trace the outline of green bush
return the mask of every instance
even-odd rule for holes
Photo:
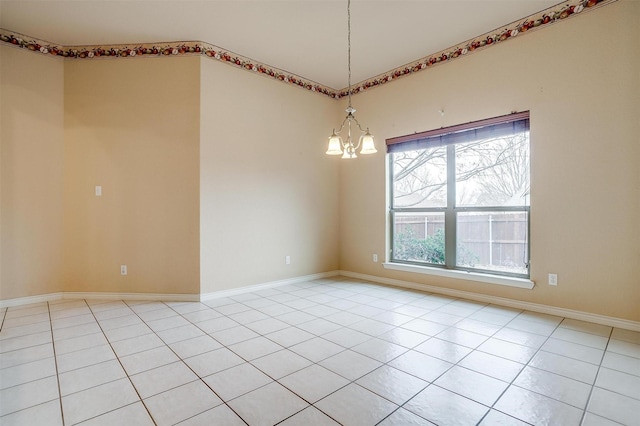
[[[422,262],[445,265],[445,237],[443,229],[438,229],[431,235],[429,235],[425,238],[416,238],[412,229],[408,228],[403,232],[396,234],[394,240],[394,258],[400,260],[405,260]],[[473,267],[478,258],[474,253],[463,247],[458,247],[458,264],[468,265]]]

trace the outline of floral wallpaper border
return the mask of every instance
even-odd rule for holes
[[[209,43],[196,41],[123,45],[85,46],[63,46],[0,28],[0,43],[5,43],[31,51],[63,58],[85,60],[94,59],[203,55],[210,58],[293,85],[337,99],[348,96],[348,88],[336,90],[296,75],[234,53]],[[382,85],[397,79],[467,55],[541,28],[581,13],[613,3],[618,0],[573,0],[557,5],[496,30],[489,32],[449,48],[358,83],[352,86],[351,93],[356,94],[374,87]]]

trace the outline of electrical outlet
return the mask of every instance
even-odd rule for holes
[[[557,286],[558,284],[558,278],[557,274],[549,274],[548,277],[548,284],[553,286]]]
[[[373,254],[372,257],[373,262],[377,263],[378,261],[378,256],[377,254]]]
[[[285,263],[286,265],[290,265],[291,263],[291,257],[287,255],[286,257],[285,255]]]
[[[120,270],[121,275],[127,275],[128,271],[127,270],[127,265],[121,265]]]

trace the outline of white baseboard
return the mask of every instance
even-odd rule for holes
[[[406,281],[347,271],[339,270],[296,277],[237,288],[206,293],[196,294],[126,293],[94,292],[61,292],[10,299],[0,300],[0,308],[12,307],[64,299],[123,300],[178,301],[190,302],[197,301],[203,301],[242,294],[281,286],[295,284],[325,278],[334,277],[339,275],[350,278],[404,288],[435,293],[482,302],[580,320],[636,331],[640,331],[640,322],[586,312],[562,308],[459,290],[451,289]]]
[[[148,293],[125,293],[103,292],[61,292],[57,293],[53,293],[2,300],[0,300],[0,308],[20,306],[44,302],[55,301],[65,299],[109,300],[138,300],[161,301],[182,301],[186,302],[199,301],[199,294],[170,294]]]
[[[494,304],[513,308],[526,310],[568,318],[636,331],[640,331],[640,322],[586,312],[523,301],[459,290],[451,289],[406,281],[341,270],[339,274],[347,277],[399,287],[447,295],[454,297],[461,298]]]
[[[265,289],[294,284],[319,279],[331,277],[339,275],[339,271],[331,271],[327,272],[307,275],[281,280],[274,281],[253,285],[236,288],[205,293],[201,293],[200,297],[200,301],[204,301],[213,299],[233,296],[246,293],[253,292]]]
[[[253,285],[232,289],[200,294],[175,294],[153,293],[126,293],[104,292],[62,292],[0,300],[0,308],[12,307],[44,302],[54,301],[64,299],[114,300],[138,300],[192,302],[232,296],[264,289],[293,284],[340,275],[338,270],[308,275]]]
[[[3,308],[19,306],[52,301],[59,300],[63,298],[63,293],[50,293],[47,294],[31,296],[9,299],[4,300],[0,300],[0,308]]]
[[[105,300],[121,300],[125,301],[129,300],[133,301],[146,300],[150,301],[193,302],[199,301],[199,294],[176,294],[154,293],[126,293],[104,292],[64,292],[62,298],[67,299]]]

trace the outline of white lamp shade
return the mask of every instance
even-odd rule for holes
[[[344,152],[341,158],[344,159],[358,158],[357,157],[354,147],[352,146],[354,145],[347,145],[347,147],[345,147]]]
[[[328,149],[326,152],[327,155],[339,155],[343,154],[342,149],[342,142],[341,138],[337,135],[336,136],[335,131],[329,139]]]
[[[377,152],[376,148],[375,148],[373,136],[367,131],[365,135],[362,136],[362,148],[360,152],[362,154],[373,154]]]

